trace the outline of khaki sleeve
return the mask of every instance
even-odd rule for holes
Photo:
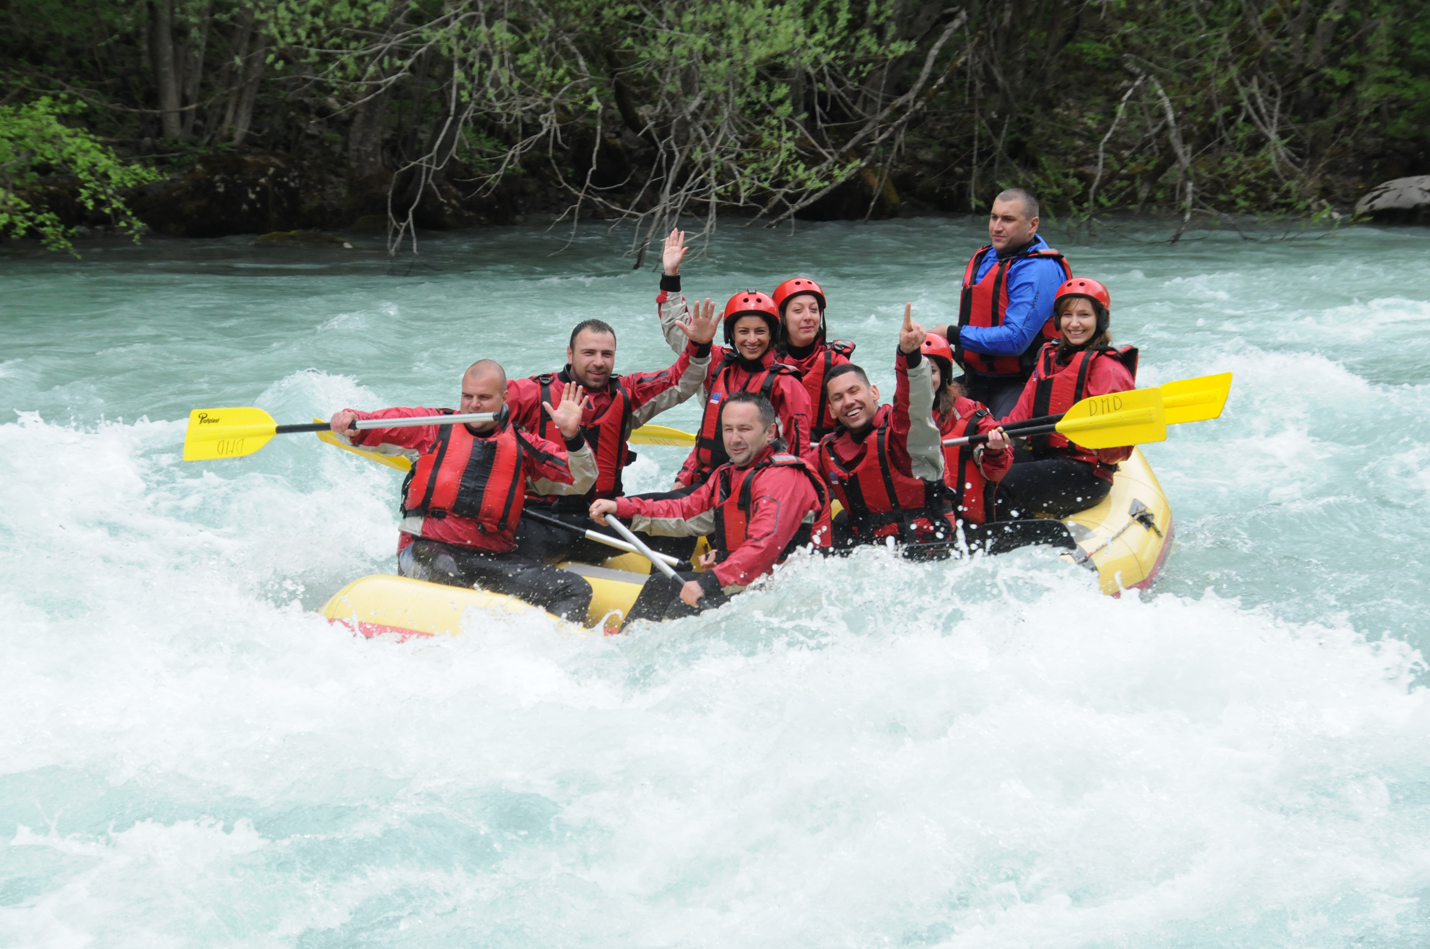
[[[910,427],[907,442],[912,476],[929,481],[941,480],[944,472],[944,455],[941,442],[941,433],[932,416],[934,397],[932,382],[931,362],[923,357],[918,364],[908,370]]]
[[[637,514],[632,517],[630,525],[631,529],[659,536],[700,536],[714,532],[715,522],[714,510],[710,510],[695,515],[689,518],[649,516]]]
[[[595,484],[598,472],[597,462],[588,442],[583,444],[580,449],[567,455],[567,462],[573,481],[570,485],[548,479],[528,479],[532,492],[539,495],[581,495],[589,491]]]
[[[658,311],[662,332],[668,345],[678,354],[684,350],[688,340],[684,333],[675,325],[679,322],[687,322],[689,318],[688,307],[685,297],[678,293],[662,292],[659,298]]]
[[[705,357],[691,358],[675,386],[662,392],[642,405],[633,412],[633,426],[639,427],[661,413],[682,403],[702,390],[711,360],[711,356],[708,351]]]

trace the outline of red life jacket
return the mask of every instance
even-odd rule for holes
[[[503,422],[494,438],[477,438],[464,424],[444,425],[434,446],[419,458],[409,473],[403,488],[402,516],[442,519],[450,514],[474,519],[481,533],[506,531],[515,528],[522,512],[524,491],[523,456],[525,445],[514,426]],[[453,414],[452,410],[444,409],[441,414]]]
[[[637,457],[630,451],[628,441],[633,425],[632,399],[616,375],[607,382],[611,390],[611,400],[604,412],[580,426],[599,468],[596,481],[592,489],[583,495],[563,495],[556,498],[557,506],[585,511],[594,500],[617,497],[623,494],[623,469]],[[540,385],[540,402],[537,409],[539,420],[536,434],[560,445],[565,439],[545,411],[540,408],[540,403],[556,405],[562,392],[552,384],[563,384],[568,381],[563,370],[560,374],[546,374],[530,377]]]
[[[1135,380],[1139,352],[1135,347],[1087,349],[1075,353],[1066,366],[1059,369],[1054,363],[1059,343],[1048,343],[1043,346],[1037,357],[1032,417],[1063,413],[1089,395],[1102,395],[1103,393],[1085,393],[1086,382],[1096,360],[1102,358],[1116,359],[1127,368]],[[1031,439],[1034,456],[1038,458],[1061,455],[1115,470],[1117,465],[1102,465],[1096,452],[1074,444],[1059,432]]]
[[[874,419],[874,429],[863,440],[861,453],[851,466],[841,463],[832,446],[839,435],[828,436],[819,443],[820,463],[836,496],[849,516],[851,527],[861,544],[878,538],[892,536],[906,542],[920,539],[920,534],[932,534],[939,539],[951,537],[952,507],[942,481],[928,481],[900,473],[891,460],[888,449],[892,407],[885,405],[880,408]]]
[[[797,467],[808,479],[820,501],[820,511],[810,520],[803,522],[776,562],[782,562],[800,547],[812,544],[817,547],[829,547],[831,534],[829,490],[824,481],[807,463],[791,454],[778,452],[742,471],[727,463],[714,474],[717,479],[714,542],[718,562],[722,560],[745,544],[751,508],[753,484],[759,472],[771,467]],[[735,476],[741,476],[738,485],[734,484]]]
[[[976,446],[972,445],[944,446],[945,467],[944,482],[951,495],[953,509],[959,518],[974,524],[983,524],[993,519],[994,501],[998,484],[985,478],[975,459]],[[956,419],[951,412],[947,427],[941,429],[942,438],[954,438],[978,434],[979,422],[991,414],[986,407],[981,407],[974,412]]]
[[[811,401],[812,429],[808,438],[812,444],[821,441],[825,435],[835,432],[837,425],[830,412],[824,390],[824,382],[834,365],[851,362],[850,358],[855,349],[855,343],[838,340],[822,345],[821,351],[812,362],[810,368],[804,371],[801,378]]]
[[[1062,268],[1066,279],[1071,279],[1072,273],[1064,256],[1056,250],[1045,248],[998,259],[980,281],[973,282],[983,260],[993,248],[989,245],[979,249],[973,256],[966,268],[962,286],[959,326],[990,328],[1002,325],[1009,300],[1006,279],[1009,268],[1017,261],[1041,258],[1056,260]],[[1056,339],[1059,335],[1051,315],[1041,329],[1041,337],[1035,336],[1024,353],[1018,356],[992,356],[960,347],[956,354],[960,365],[971,371],[988,375],[1021,375],[1027,377],[1041,341]]]
[[[792,367],[773,361],[767,369],[749,375],[738,389],[730,389],[730,375],[740,362],[733,350],[725,349],[710,376],[708,395],[696,441],[695,456],[700,470],[708,473],[730,461],[724,449],[721,425],[724,398],[736,391],[751,391],[756,388],[765,399],[769,399],[780,374],[799,375]]]

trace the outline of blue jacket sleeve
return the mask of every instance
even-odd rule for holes
[[[972,351],[995,356],[1019,356],[1026,350],[1052,313],[1052,303],[1057,290],[1065,280],[1062,268],[1055,259],[1033,259],[1015,262],[1008,270],[1008,303],[1003,324],[997,327],[962,327],[959,334],[959,344]]]

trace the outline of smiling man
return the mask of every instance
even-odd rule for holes
[[[1051,322],[1054,294],[1071,273],[1063,254],[1050,248],[1038,233],[1040,220],[1038,200],[1025,189],[1009,189],[999,194],[992,205],[989,221],[989,244],[977,250],[969,262],[963,278],[958,323],[932,329],[947,338],[965,374],[959,381],[970,398],[987,406],[995,418],[1004,418],[1017,402],[1041,344],[1058,336]]]
[[[630,619],[670,619],[718,606],[803,546],[828,547],[830,507],[828,493],[819,475],[800,459],[782,450],[774,407],[762,394],[740,391],[728,397],[721,418],[723,447],[729,460],[688,496],[653,499],[637,497],[595,501],[590,510],[591,519],[604,526],[607,514],[630,520],[630,527],[652,534],[683,537],[711,535],[713,549],[700,562],[707,572],[681,573],[678,587],[654,573],[632,609]]]
[[[631,431],[693,396],[703,385],[710,361],[711,343],[718,325],[713,304],[695,305],[688,321],[676,328],[686,342],[674,364],[661,371],[616,375],[616,332],[608,323],[594,319],[583,320],[572,331],[566,355],[567,364],[561,371],[514,381],[508,387],[513,416],[524,429],[552,440],[556,423],[542,407],[565,385],[575,383],[582,386],[590,401],[581,418],[581,431],[594,454],[598,468],[596,483],[585,494],[552,496],[529,494],[525,504],[542,513],[573,525],[569,532],[532,519],[522,520],[516,538],[519,552],[538,559],[604,560],[610,550],[583,537],[588,508],[593,500],[623,495],[623,469],[634,459],[628,441]]]
[[[893,405],[880,405],[878,387],[871,385],[863,369],[851,363],[832,368],[825,384],[830,413],[840,430],[824,438],[806,460],[822,474],[845,510],[834,523],[834,547],[846,547],[877,542],[890,537],[902,543],[950,540],[955,522],[951,500],[943,485],[944,456],[940,431],[932,416],[934,394],[930,362],[921,353],[927,332],[911,318],[911,305],[906,305],[896,362],[896,391]]]

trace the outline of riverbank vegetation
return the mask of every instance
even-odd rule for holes
[[[512,221],[529,214],[633,220],[637,256],[679,216],[736,213],[775,225],[789,218],[885,218],[907,207],[973,212],[1006,185],[1030,186],[1059,217],[1122,210],[1175,212],[1184,224],[1196,214],[1332,213],[1384,178],[1430,172],[1430,19],[1421,0],[981,0],[949,4],[911,0],[615,0],[11,0],[3,12],[1,125],[5,228],[25,218],[54,241],[64,226],[138,220],[165,232],[195,236],[297,229],[387,227],[394,246],[416,230]],[[101,150],[103,189],[37,140],[26,148],[24,123],[37,107]]]

